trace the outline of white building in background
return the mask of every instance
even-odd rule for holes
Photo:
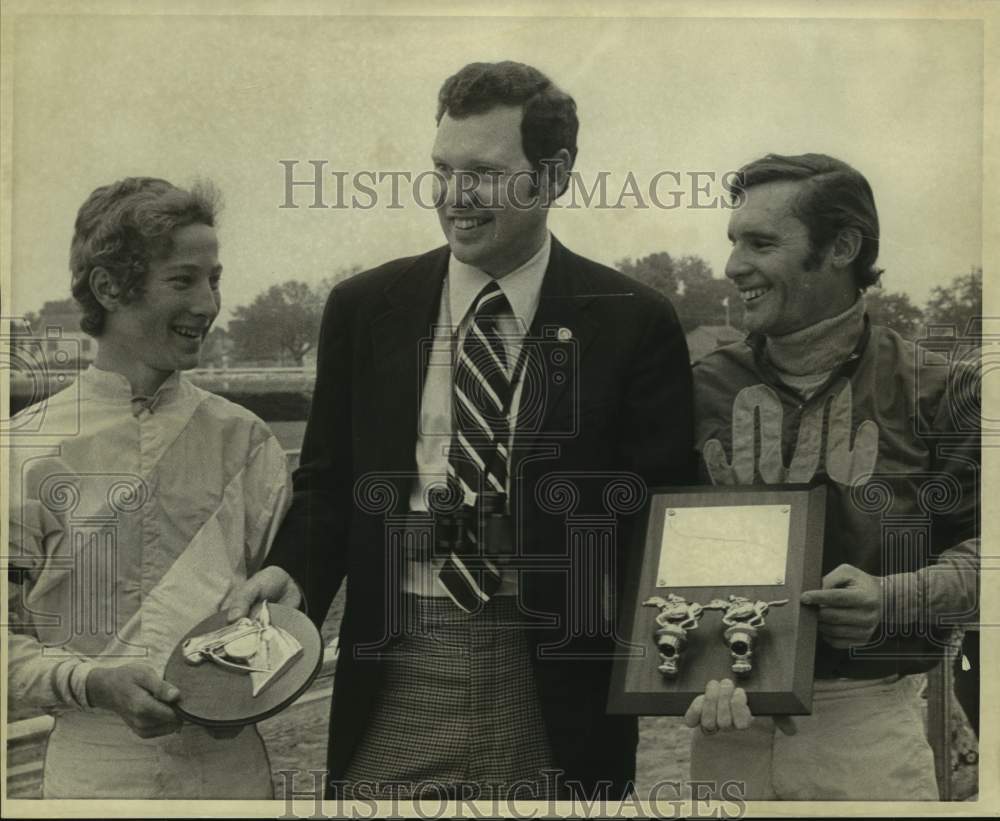
[[[47,301],[30,327],[21,319],[11,322],[12,353],[11,358],[11,370],[21,372],[42,367],[49,371],[77,370],[90,364],[96,356],[96,341],[80,329],[81,312],[74,300]]]

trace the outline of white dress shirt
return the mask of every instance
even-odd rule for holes
[[[477,296],[494,278],[483,271],[458,260],[452,254],[442,293],[422,395],[416,449],[417,478],[412,487],[409,506],[411,511],[427,511],[427,493],[430,488],[445,483],[448,471],[448,454],[452,433],[452,392],[453,358],[460,349],[472,321],[471,309]],[[507,353],[508,368],[513,372],[525,337],[537,311],[542,283],[549,259],[552,235],[547,233],[542,247],[523,265],[496,281],[511,305],[513,314],[498,316],[498,325]],[[404,575],[403,590],[425,596],[448,596],[436,578],[444,559],[433,559],[429,561],[408,560]],[[512,443],[515,431],[523,379],[519,379],[513,387],[511,407],[508,414]],[[497,595],[513,595],[516,591],[516,577],[507,571]],[[456,329],[453,317],[461,317]]]

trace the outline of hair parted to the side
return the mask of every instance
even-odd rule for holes
[[[883,271],[875,265],[879,250],[879,221],[872,190],[866,178],[849,164],[828,155],[810,153],[793,156],[771,154],[747,164],[738,171],[736,184],[732,185],[734,202],[745,197],[747,190],[755,186],[778,181],[798,181],[804,184],[793,206],[795,216],[805,224],[809,234],[811,254],[806,267],[814,267],[830,244],[843,228],[856,228],[862,237],[860,250],[851,268],[856,285],[861,292],[878,282]]]
[[[108,271],[117,287],[121,300],[126,303],[133,301],[142,293],[146,273],[153,259],[169,255],[172,249],[171,236],[175,230],[193,224],[203,224],[214,227],[220,204],[220,195],[210,182],[199,182],[189,190],[181,189],[162,179],[146,177],[129,177],[94,190],[78,211],[70,252],[70,267],[72,278],[72,295],[84,310],[80,323],[83,331],[97,338],[104,330],[106,312],[91,290],[91,273],[99,266]]]
[[[560,149],[566,149],[574,163],[577,153],[577,136],[579,126],[574,99],[559,88],[544,74],[532,66],[512,61],[494,63],[478,62],[468,64],[444,82],[439,92],[436,120],[439,125],[445,113],[456,119],[486,112],[497,106],[522,106],[523,114],[521,128],[522,145],[525,156],[537,171],[544,170],[542,161],[553,158]]]

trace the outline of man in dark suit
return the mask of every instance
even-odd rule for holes
[[[685,338],[669,301],[633,280],[571,252],[547,231],[548,209],[565,189],[576,154],[576,103],[540,72],[524,64],[468,64],[441,88],[433,159],[440,183],[438,215],[449,245],[425,254],[388,263],[338,284],[327,302],[320,337],[316,387],[295,484],[294,504],[277,537],[268,567],[230,597],[234,615],[262,597],[303,605],[319,625],[344,577],[348,580],[330,731],[329,782],[359,793],[416,795],[431,781],[462,797],[521,788],[516,797],[564,797],[574,788],[620,798],[635,774],[636,718],[605,714],[612,653],[619,645],[616,616],[629,546],[629,523],[651,485],[687,483],[692,450],[691,382]]]

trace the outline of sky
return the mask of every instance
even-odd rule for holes
[[[694,194],[691,173],[720,176],[765,153],[827,152],[851,163],[869,177],[880,214],[885,288],[905,292],[921,305],[934,287],[982,263],[982,26],[974,20],[857,20],[244,16],[61,16],[8,18],[12,124],[11,298],[2,313],[18,315],[69,295],[68,252],[76,210],[95,187],[129,175],[161,176],[181,186],[208,177],[221,189],[225,202],[220,228],[225,323],[231,310],[277,282],[295,278],[314,283],[356,264],[367,267],[438,246],[443,239],[434,213],[416,205],[404,183],[399,208],[392,209],[389,183],[379,186],[376,208],[308,208],[313,196],[301,187],[294,191],[299,208],[284,208],[286,171],[280,160],[297,160],[296,179],[312,177],[309,160],[325,161],[324,199],[336,201],[334,172],[407,171],[414,175],[429,169],[437,91],[444,79],[469,61],[515,59],[540,67],[576,99],[581,125],[576,169],[589,187],[603,171],[612,205],[632,172],[647,207],[625,197],[622,208],[561,208],[550,215],[553,232],[576,252],[608,264],[661,251],[702,256],[720,276],[728,253],[725,207],[697,207],[725,192],[706,175],[697,179],[709,192]],[[649,200],[648,183],[663,171],[657,190],[663,209]]]

